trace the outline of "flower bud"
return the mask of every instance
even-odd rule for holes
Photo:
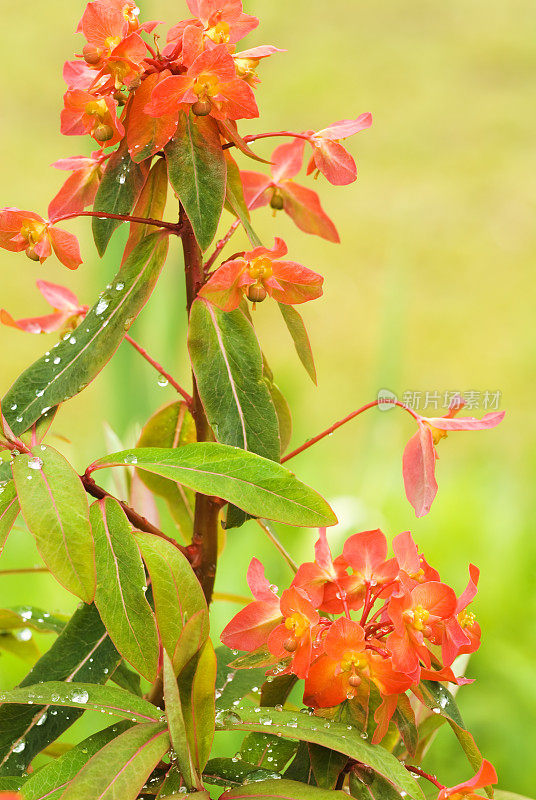
[[[207,100],[197,100],[192,106],[192,112],[197,116],[205,116],[209,115],[212,109],[211,101]]]
[[[284,207],[284,201],[282,196],[277,191],[274,192],[270,201],[270,205],[272,209],[277,210],[282,210]]]
[[[84,59],[88,65],[93,66],[98,65],[101,60],[102,56],[102,50],[95,45],[87,43],[89,44],[84,45],[82,53]]]
[[[113,138],[114,134],[113,128],[109,125],[105,124],[99,124],[94,128],[93,132],[93,136],[97,142],[103,143],[108,141]]]
[[[361,680],[358,675],[353,674],[348,678],[348,682],[350,686],[355,687],[359,686],[361,682]]]
[[[258,303],[263,301],[266,299],[267,293],[264,287],[260,284],[253,284],[248,287],[247,294],[249,300],[254,303]]]
[[[35,249],[33,245],[29,245],[26,249],[25,253],[27,257],[31,260],[36,262],[40,261],[40,257],[39,256],[35,251]]]
[[[286,651],[290,653],[294,652],[297,648],[297,642],[295,638],[294,637],[290,637],[284,642],[283,646]]]

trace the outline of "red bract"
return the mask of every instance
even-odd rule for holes
[[[301,170],[305,145],[305,139],[296,138],[292,142],[278,146],[271,155],[271,179],[263,174],[245,171],[241,172],[244,194],[248,208],[255,209],[269,204],[274,210],[282,209],[290,216],[298,227],[305,232],[314,234],[333,242],[340,242],[337,231],[333,223],[323,210],[317,193],[305,187],[295,183],[293,179]]]
[[[61,132],[65,135],[83,135],[88,134],[101,145],[111,146],[118,143],[124,135],[124,127],[116,116],[117,102],[109,96],[99,97],[89,92],[78,89],[73,89],[66,92],[64,96],[64,108],[61,113]]]
[[[319,614],[305,593],[295,587],[291,587],[282,593],[280,607],[283,620],[269,635],[267,643],[269,651],[278,660],[291,657],[286,671],[294,673],[298,678],[305,678],[308,673],[313,653],[313,632],[320,620]]]
[[[221,45],[211,50],[207,50],[197,57],[185,75],[172,75],[157,85],[153,92],[151,102],[145,107],[145,112],[151,116],[176,115],[178,111],[178,106],[192,106],[194,113],[199,112],[203,115],[209,114],[217,119],[228,119],[233,120],[258,117],[258,110],[252,89],[246,82],[236,77],[235,63],[225,47]]]
[[[87,6],[96,5],[105,6],[111,9],[115,9],[121,13],[128,24],[128,29],[130,32],[136,30],[140,27],[139,22],[139,16],[140,10],[134,0],[94,0]],[[83,16],[78,26],[77,31],[81,31],[82,29],[84,17]]]
[[[53,221],[59,217],[78,212],[93,204],[102,175],[104,162],[110,157],[101,151],[97,151],[88,156],[77,156],[57,161],[52,165],[58,169],[72,172],[63,185],[58,193],[49,204],[48,211],[49,218]]]
[[[447,800],[449,797],[452,800],[462,800],[463,797],[466,800],[479,799],[482,795],[477,795],[474,790],[483,788],[486,786],[497,783],[498,777],[495,769],[491,763],[484,759],[478,772],[473,778],[465,782],[449,788],[445,787],[440,790],[437,800]]]
[[[393,596],[388,603],[387,613],[394,627],[394,631],[388,636],[386,644],[392,656],[394,667],[418,681],[420,673],[421,660],[427,668],[431,668],[431,654],[424,640],[430,638],[435,630],[439,630],[436,623],[450,619],[455,614],[457,601],[454,591],[445,584],[435,581],[431,581],[417,586],[410,591],[405,591],[400,595]]]
[[[408,581],[412,581],[416,584],[428,581],[440,581],[439,573],[429,565],[423,555],[418,553],[418,549],[409,531],[405,531],[397,535],[393,540],[392,546],[401,572],[403,572],[405,585],[408,585]]]
[[[280,607],[280,599],[277,595],[276,591],[265,578],[263,565],[255,558],[250,563],[247,576],[249,585],[255,600],[240,611],[225,628],[221,635],[221,641],[229,647],[249,652],[262,647],[266,644],[270,632],[278,625],[282,618]]]
[[[65,287],[39,280],[36,285],[44,298],[54,309],[53,313],[45,316],[15,320],[6,310],[0,308],[0,321],[4,324],[34,334],[47,333],[66,328],[74,328],[87,312],[89,306],[82,306],[75,295]]]
[[[372,125],[372,114],[364,113],[354,120],[344,120],[337,122],[326,128],[310,134],[310,141],[313,147],[313,155],[308,167],[308,175],[318,169],[333,185],[346,185],[355,181],[357,177],[357,169],[354,159],[340,143],[340,141]]]
[[[435,447],[441,439],[446,437],[448,431],[457,431],[466,430],[471,431],[489,429],[498,425],[504,417],[504,412],[490,412],[481,419],[470,417],[453,418],[465,405],[460,398],[456,398],[445,416],[437,418],[414,415],[418,423],[418,431],[407,444],[403,456],[403,473],[406,496],[415,510],[416,516],[421,517],[429,512],[438,488],[435,476],[435,462],[438,457]]]
[[[51,255],[52,249],[60,261],[70,269],[75,269],[82,263],[78,242],[75,236],[63,230],[54,227],[40,216],[32,212],[22,211],[16,208],[5,208],[0,211],[0,247],[15,252],[25,251],[27,256],[32,260],[43,262]]]
[[[167,38],[168,45],[175,47],[181,43],[185,30],[189,27],[199,27],[202,39],[210,46],[222,44],[233,45],[257,27],[259,23],[258,18],[243,13],[241,0],[187,0],[187,4],[190,11],[197,19],[184,21],[173,27],[169,30]]]
[[[315,562],[306,562],[299,567],[293,580],[292,585],[306,592],[316,608],[326,610],[323,606],[325,587],[331,584],[335,585],[335,590],[341,592],[338,582],[339,573],[335,568],[326,534],[326,529],[319,529],[319,538],[315,545]]]
[[[283,50],[271,45],[263,45],[233,54],[237,75],[238,76],[253,86],[261,82],[257,75],[256,70],[261,60],[271,56],[278,52],[286,52]]]
[[[299,304],[322,296],[323,277],[303,266],[294,262],[278,260],[289,252],[284,242],[276,237],[273,250],[262,247],[256,248],[235,259],[226,262],[217,269],[199,292],[199,296],[203,297],[225,311],[230,311],[238,307],[244,292],[252,302],[261,302],[268,294],[282,304]]]

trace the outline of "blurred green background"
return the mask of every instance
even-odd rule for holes
[[[358,162],[359,180],[350,187],[334,188],[321,177],[315,187],[342,234],[340,247],[300,233],[284,215],[274,221],[268,209],[257,212],[256,227],[266,242],[277,233],[289,243],[291,256],[325,275],[325,299],[302,308],[317,358],[319,385],[314,387],[299,364],[275,304],[261,305],[254,317],[265,352],[294,413],[295,445],[387,388],[397,392],[501,392],[500,407],[508,411],[504,424],[489,433],[452,435],[440,444],[439,493],[430,515],[417,521],[403,495],[401,450],[414,429],[407,415],[371,411],[293,462],[298,476],[321,491],[333,504],[342,522],[330,535],[335,551],[349,532],[380,526],[389,537],[409,527],[432,563],[459,591],[466,585],[468,561],[481,566],[482,578],[475,608],[483,629],[483,645],[468,667],[477,682],[459,693],[461,708],[485,755],[498,767],[501,788],[533,795],[536,781],[535,579],[536,573],[533,497],[535,475],[533,398],[536,345],[534,315],[534,100],[536,6],[532,0],[452,0],[448,3],[335,0],[248,0],[245,8],[262,20],[246,44],[271,43],[289,50],[263,63],[258,98],[262,119],[240,127],[243,132],[323,127],[336,120],[371,110],[375,124],[348,144]],[[55,0],[17,4],[0,0],[4,36],[1,50],[0,203],[43,212],[64,176],[47,166],[58,158],[89,151],[87,142],[59,136],[63,61],[82,48],[72,32],[85,4]],[[171,389],[159,387],[155,374],[124,343],[114,361],[84,393],[64,407],[54,425],[58,445],[79,470],[104,451],[103,418],[127,440],[157,406],[174,398]],[[85,264],[72,274],[50,259],[42,268],[20,256],[0,252],[0,306],[19,316],[44,312],[45,306],[33,284],[38,277],[66,284],[89,304],[116,270],[120,257],[121,233],[102,262],[94,252],[87,220],[68,224],[80,237]],[[185,348],[185,304],[178,247],[173,245],[161,285],[131,333],[187,385],[189,380]],[[230,531],[218,574],[217,591],[245,592],[245,569],[253,553],[265,562],[271,581],[283,587],[291,574],[252,522],[239,531]],[[66,612],[75,603],[49,576],[0,576],[0,605],[33,603]],[[49,347],[49,342],[4,327],[0,332],[0,384],[2,395],[24,366]],[[471,773],[450,731],[442,730],[426,764],[448,785]],[[8,541],[1,569],[38,562],[29,534],[18,527]],[[187,15],[182,1],[144,0],[142,16],[175,22]],[[310,558],[315,533],[280,529],[281,537],[296,559]],[[20,680],[28,666],[8,655],[0,659],[1,686]],[[214,607],[214,638],[238,607],[222,601]],[[245,242],[237,235],[232,253]],[[269,156],[269,143],[257,150]]]

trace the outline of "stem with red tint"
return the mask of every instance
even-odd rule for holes
[[[410,772],[414,774],[424,778],[434,785],[436,788],[441,789],[445,788],[443,784],[439,783],[435,777],[427,773],[420,768],[412,765],[404,764],[405,768]]]
[[[53,220],[52,224],[80,217],[89,217],[115,220],[132,223],[136,223],[153,226],[168,230],[176,235],[180,235],[181,230],[180,223],[172,223],[149,218],[103,212],[85,211],[63,215]]]
[[[358,409],[320,433],[281,459],[282,464],[300,454],[335,431],[350,421],[364,412],[382,403],[382,405],[388,404],[402,408],[406,411],[418,421],[419,417],[411,408],[398,401],[391,401],[384,399],[380,401],[377,399]]]
[[[143,347],[127,334],[124,338],[128,341],[141,356],[160,374],[165,377],[169,384],[182,396],[191,411],[193,399],[175,380],[156,360],[152,358],[148,352]]]

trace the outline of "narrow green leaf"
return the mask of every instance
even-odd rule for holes
[[[233,651],[223,645],[215,649],[217,661],[216,694],[216,707],[219,709],[231,707],[235,701],[240,700],[251,692],[260,688],[265,680],[265,669],[260,668],[245,670],[235,670],[227,665],[235,658]]]
[[[95,710],[125,719],[130,719],[134,722],[158,721],[161,713],[153,704],[123,689],[117,687],[78,682],[68,684],[61,681],[48,681],[8,691],[0,692],[0,703],[15,704],[52,705]]]
[[[316,786],[316,780],[312,768],[310,759],[309,746],[306,741],[299,741],[296,755],[289,767],[285,770],[284,777],[289,780],[296,781],[309,785]]]
[[[0,630],[15,630],[23,628],[29,628],[41,632],[46,632],[59,633],[64,629],[67,622],[67,618],[51,614],[33,606],[22,606],[9,609],[0,609]]]
[[[250,220],[250,214],[244,198],[243,187],[238,166],[228,150],[224,150],[227,163],[226,206],[240,221],[253,247],[262,246],[262,243],[252,227]]]
[[[168,187],[167,166],[165,159],[159,158],[150,170],[132,214],[136,217],[147,218],[162,220],[166,207]],[[124,263],[132,250],[145,237],[156,230],[153,226],[131,223],[128,239],[121,263]]]
[[[121,661],[109,679],[118,686],[138,696],[142,697],[141,682],[140,675],[132,670],[124,661]]]
[[[119,503],[108,497],[93,504],[90,513],[91,524],[95,540],[95,553],[97,576],[95,603],[112,640],[123,657],[151,683],[156,678],[159,654],[159,642],[155,619],[145,595],[147,588],[143,562],[130,525]]]
[[[350,772],[349,785],[351,795],[358,800],[403,800],[403,795],[397,791],[391,782],[381,775],[365,767],[357,766]]]
[[[271,734],[255,732],[246,736],[241,746],[240,751],[242,758],[247,762],[256,766],[281,772],[295,755],[299,744],[295,741],[276,736]]]
[[[13,792],[17,792],[21,790],[25,782],[24,778],[20,777],[9,776],[0,777],[0,792],[9,791]]]
[[[216,122],[212,117],[197,117],[193,114],[187,115],[184,111],[179,114],[178,128],[174,136],[164,149],[168,165],[169,180],[189,219],[196,238],[202,250],[206,250],[214,238],[222,211],[225,197],[226,177],[226,162]]]
[[[242,759],[230,758],[215,758],[210,760],[207,764],[203,774],[203,778],[204,782],[214,785],[228,787],[241,786],[244,782],[259,781],[263,781],[280,777],[274,769],[270,769],[259,767]]]
[[[134,249],[118,274],[78,327],[22,373],[2,400],[3,413],[16,436],[26,430],[50,408],[78,394],[94,379],[116,351],[127,330],[136,318],[151,295],[165,260],[168,248],[168,235],[155,233],[144,238]]]
[[[203,610],[196,613],[186,622],[180,635],[172,658],[175,674],[178,675],[186,668],[190,661],[197,658],[207,639],[207,626],[206,611]],[[196,660],[191,668],[195,669]]]
[[[196,768],[201,773],[208,761],[213,741],[215,726],[215,700],[216,658],[212,644],[209,639],[200,654],[199,658],[190,663],[187,667],[179,676],[178,682],[189,747]]]
[[[31,454],[24,453],[14,458],[13,473],[23,517],[36,542],[40,554],[53,575],[71,592],[86,602],[91,602],[95,594],[95,550],[89,519],[89,507],[86,493],[77,474],[63,456],[50,446],[41,445],[32,449]]]
[[[0,555],[1,555],[8,536],[19,513],[20,507],[14,482],[11,480],[0,483]]]
[[[238,506],[249,514],[270,519],[291,525],[307,527],[328,526],[336,524],[337,520],[329,505],[318,493],[295,478],[294,474],[279,464],[250,452],[218,443],[198,443],[177,449],[147,448],[128,450],[106,456],[96,462],[93,467],[98,469],[110,466],[136,465],[138,469],[143,469],[181,483],[201,493],[219,497]]]
[[[129,215],[132,211],[143,187],[147,173],[147,166],[138,164],[133,161],[128,151],[128,144],[125,136],[117,150],[109,159],[96,195],[93,210],[122,215]],[[95,243],[100,256],[104,254],[113,233],[122,222],[118,220],[95,217],[93,221],[93,234]]]
[[[190,793],[186,792],[182,776],[176,764],[172,763],[171,767],[160,784],[157,795],[158,800],[176,800],[180,792],[180,797],[184,800],[192,796]],[[204,798],[204,791],[200,797],[198,792],[194,792],[196,800],[209,800]]]
[[[415,715],[408,697],[404,694],[399,696],[397,707],[393,715],[393,721],[396,725],[399,731],[408,754],[412,757],[415,756],[419,738],[415,720]]]
[[[200,785],[199,779],[197,779],[188,742],[186,727],[183,715],[181,700],[172,662],[167,652],[164,649],[163,660],[163,679],[166,714],[172,747],[175,753],[178,768],[181,773],[187,788],[191,790]]]
[[[341,791],[332,791],[304,784],[297,781],[283,779],[279,780],[256,781],[236,789],[230,789],[221,795],[222,800],[242,800],[242,798],[264,798],[264,800],[347,800],[347,795]]]
[[[24,631],[10,632],[0,631],[0,654],[3,652],[9,653],[19,658],[32,664],[39,658],[40,652],[36,644],[30,631],[26,628]]]
[[[144,427],[138,442],[138,447],[156,447],[175,448],[196,442],[195,423],[184,402],[176,401],[165,406],[152,415]],[[140,478],[150,491],[165,499],[171,514],[185,540],[190,541],[192,532],[195,506],[195,493],[175,482],[146,472],[139,471]]]
[[[404,791],[415,800],[425,800],[421,788],[400,762],[390,753],[379,745],[373,745],[363,740],[357,730],[335,721],[323,721],[317,717],[285,711],[278,711],[262,707],[261,713],[255,713],[254,709],[240,707],[232,710],[219,712],[217,718],[217,729],[224,730],[253,731],[266,731],[268,727],[271,733],[287,738],[310,742],[335,750],[370,767],[391,781],[399,789]]]
[[[269,386],[270,395],[275,408],[278,420],[281,452],[282,456],[290,444],[292,434],[292,417],[290,408],[279,387],[272,382]]]
[[[183,554],[170,542],[143,532],[136,532],[135,537],[150,575],[156,616],[163,647],[173,656],[180,636],[187,621],[198,612],[203,612],[203,642],[208,636],[209,626],[207,605],[201,586],[190,564]]]
[[[26,687],[50,680],[63,681],[63,691],[73,682],[90,682],[96,684],[104,683],[121,660],[105,629],[95,606],[83,605],[74,615],[48,651],[38,661],[19,686]],[[82,714],[84,710],[58,706],[18,705],[4,704],[0,709],[0,775],[22,774],[36,755],[62,734]]]
[[[166,729],[160,724],[149,723],[135,726],[114,739],[99,751],[82,769],[69,784],[62,796],[62,800],[125,800],[136,800],[147,779],[169,748],[169,737]]]
[[[24,785],[23,794],[24,800],[58,800],[68,784],[88,761],[109,742],[129,728],[132,724],[124,721],[98,732],[82,741],[57,759],[53,760],[31,775]]]
[[[293,306],[278,303],[280,310],[294,343],[299,358],[313,382],[317,383],[316,369],[309,339],[302,317]]]
[[[309,751],[311,764],[317,785],[324,789],[331,789],[335,788],[339,776],[348,762],[348,756],[335,750],[315,744],[309,743]]]
[[[454,698],[447,688],[438,682],[422,680],[414,692],[422,702],[435,713],[445,718],[452,729],[462,748],[471,766],[476,772],[480,768],[483,758],[481,753],[473,737],[466,728]],[[493,795],[488,791],[489,796]]]

